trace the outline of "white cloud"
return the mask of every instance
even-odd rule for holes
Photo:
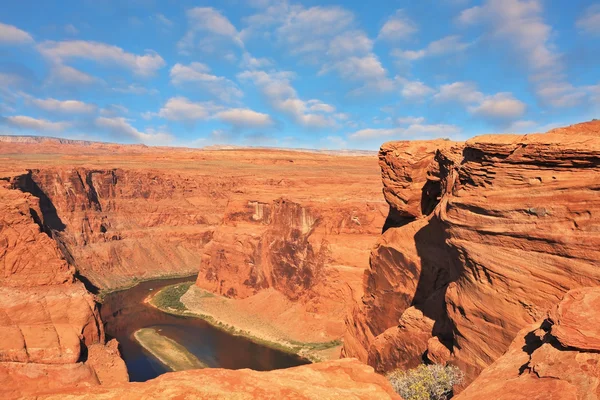
[[[45,41],[38,45],[38,49],[42,55],[53,61],[55,64],[60,65],[71,59],[86,59],[109,65],[114,65],[130,69],[134,74],[142,76],[150,76],[165,65],[165,62],[160,55],[152,51],[148,51],[143,55],[138,55],[124,51],[122,48],[97,42],[77,40],[60,42],[50,41]]]
[[[18,86],[22,85],[26,81],[23,76],[13,73],[0,72],[0,91],[6,88],[7,87]]]
[[[319,74],[323,74],[332,69],[336,70],[342,78],[351,80],[366,81],[381,81],[386,79],[387,72],[375,55],[371,54],[363,57],[353,56],[346,58],[329,65],[325,65]]]
[[[259,69],[272,66],[273,65],[272,61],[266,58],[257,58],[253,57],[250,53],[244,51],[240,65],[242,68],[249,69]]]
[[[330,40],[350,27],[354,21],[354,15],[349,11],[341,7],[335,6],[325,7],[318,6],[307,9],[290,9],[282,24],[276,31],[276,36],[293,54],[314,53],[314,52],[323,53],[328,50]]]
[[[416,100],[422,99],[436,92],[430,87],[419,81],[410,81],[403,79],[399,79],[403,86],[401,91],[401,95],[407,99]]]
[[[583,15],[577,20],[576,25],[578,29],[585,33],[593,35],[600,35],[600,4],[596,4],[587,8]]]
[[[250,109],[240,108],[229,108],[227,109],[209,102],[200,103],[191,101],[184,97],[173,97],[168,100],[158,113],[145,113],[141,116],[146,119],[156,116],[174,121],[193,122],[204,120],[215,119],[228,124],[236,128],[251,128],[266,127],[274,124],[274,122],[268,114],[261,113]]]
[[[12,44],[16,45],[29,44],[34,42],[32,36],[28,33],[12,25],[0,23],[0,44]]]
[[[382,27],[377,38],[393,41],[394,40],[405,40],[409,38],[418,31],[417,25],[410,19],[406,16],[403,10],[398,10],[394,15],[390,17]]]
[[[309,110],[315,112],[333,113],[337,110],[336,109],[335,107],[329,104],[324,103],[318,100],[310,100],[306,103],[309,105]]]
[[[440,102],[459,102],[465,104],[479,103],[483,101],[484,95],[477,89],[477,85],[472,82],[454,82],[454,83],[442,85],[439,90],[439,92],[435,94],[434,99]]]
[[[472,44],[470,43],[462,42],[460,36],[456,35],[451,35],[430,43],[426,48],[419,50],[403,50],[397,49],[393,50],[391,54],[396,58],[412,61],[428,57],[440,56],[447,54],[463,52]]]
[[[548,81],[540,82],[537,87],[537,94],[545,103],[555,107],[573,107],[579,105],[586,98],[587,93],[585,88],[578,88],[563,80],[556,81]]]
[[[172,141],[174,137],[170,134],[165,132],[156,131],[152,129],[147,129],[146,132],[142,132],[134,127],[123,117],[97,117],[95,123],[99,128],[104,129],[116,135],[123,136],[148,144],[166,144]]]
[[[156,13],[158,14],[155,14],[153,19],[159,23],[166,27],[171,27],[173,26],[173,22],[161,13]]]
[[[494,95],[485,97],[481,104],[474,106],[470,106],[468,109],[472,114],[495,120],[506,120],[515,119],[523,115],[526,110],[526,105],[522,102],[514,98],[511,93],[498,93]]]
[[[185,65],[177,63],[172,68],[170,72],[171,82],[175,85],[181,87],[189,87],[190,84],[197,86],[209,92],[214,96],[219,98],[223,101],[228,102],[232,101],[243,96],[243,92],[238,88],[236,84],[227,78],[209,74],[210,69],[204,64],[197,62],[192,62],[191,64]]]
[[[353,140],[362,140],[377,139],[402,136],[416,139],[445,137],[457,135],[462,132],[461,128],[454,125],[440,124],[420,124],[416,123],[404,128],[388,128],[376,129],[370,128],[357,131],[349,135],[349,138]]]
[[[122,87],[115,87],[111,89],[114,91],[120,93],[126,94],[145,95],[153,95],[158,94],[158,90],[153,88],[148,88],[140,84],[136,83],[132,83]]]
[[[58,100],[53,98],[39,99],[26,95],[26,102],[46,111],[51,112],[56,112],[70,114],[83,114],[95,112],[97,108],[95,105],[76,100]]]
[[[396,119],[397,123],[401,125],[406,125],[421,124],[425,121],[425,117],[400,117]]]
[[[96,83],[101,82],[101,80],[67,65],[60,64],[56,64],[51,66],[50,72],[49,76],[48,81],[54,83],[62,83],[75,86],[84,85],[90,85]]]
[[[520,120],[514,122],[507,128],[507,132],[514,133],[527,133],[532,132],[534,131],[534,127],[538,126],[537,122],[529,120]]]
[[[373,41],[363,32],[359,30],[349,30],[338,35],[331,39],[326,55],[336,58],[359,54],[369,54],[373,48]]]
[[[252,81],[259,89],[273,108],[290,116],[298,123],[306,127],[321,128],[335,125],[335,121],[331,118],[320,114],[309,113],[308,103],[300,99],[296,91],[291,84],[291,80],[293,75],[288,72],[274,72],[268,73],[264,71],[246,71],[237,75],[239,79]]]
[[[184,97],[173,97],[168,100],[158,113],[158,116],[169,120],[180,121],[193,121],[207,119],[214,106],[208,103],[196,103],[191,101]]]
[[[19,116],[13,116],[5,117],[5,121],[10,125],[17,128],[24,129],[39,131],[51,131],[58,132],[63,131],[70,127],[70,123],[66,122],[54,122],[47,120],[43,119],[39,119],[27,116],[17,115]]]
[[[562,72],[563,68],[561,56],[556,50],[556,46],[552,43],[553,31],[552,27],[543,21],[543,4],[541,0],[487,0],[483,5],[470,8],[463,11],[458,18],[459,23],[465,25],[484,24],[490,37],[497,41],[508,44],[520,59],[524,60],[530,71],[530,78],[534,83],[538,97],[546,104],[556,107],[566,107],[578,104],[577,99],[581,99],[578,94],[579,89],[569,84]],[[585,25],[586,18],[579,20]],[[593,13],[587,15],[593,19]],[[562,90],[555,90],[558,86]]]
[[[236,109],[230,109],[216,113],[214,117],[222,121],[230,124],[236,127],[265,127],[273,124],[271,117],[267,114],[256,112],[252,110],[235,108]]]
[[[180,52],[187,54],[191,52],[194,48],[198,47],[198,36],[202,33],[211,37],[204,37],[204,46],[208,45],[212,50],[212,39],[226,39],[243,48],[243,43],[235,26],[219,11],[211,7],[196,7],[191,9],[187,10],[186,14],[188,22],[188,29],[185,35],[177,44]]]

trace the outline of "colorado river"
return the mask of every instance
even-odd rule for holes
[[[309,363],[302,358],[257,344],[242,337],[231,335],[216,328],[201,319],[176,316],[162,312],[144,303],[143,300],[149,295],[166,286],[192,280],[193,278],[174,279],[143,282],[132,288],[109,294],[105,297],[101,309],[102,318],[105,323],[105,330],[108,339],[115,338],[119,341],[122,356],[127,366],[131,381],[139,382],[154,378],[170,370],[135,340],[134,333],[143,328],[150,328],[182,346],[203,364],[210,368],[269,370],[291,367]]]

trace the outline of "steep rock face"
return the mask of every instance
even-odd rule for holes
[[[213,239],[206,247],[197,284],[201,288],[233,298],[247,298],[267,289],[275,289],[288,299],[302,304],[303,312],[318,314],[325,318],[331,340],[341,337],[345,329],[342,317],[362,294],[361,277],[373,238],[383,225],[383,208],[381,204],[331,201],[325,204],[312,201],[296,202],[281,198],[268,202],[229,203],[223,224],[216,228]]]
[[[209,241],[212,233],[210,226],[218,221],[221,201],[210,194],[211,187],[192,180],[182,179],[175,175],[146,171],[127,171],[119,169],[49,168],[41,170],[34,170],[18,183],[19,188],[32,193],[41,192],[48,198],[43,213],[51,215],[56,238],[70,263],[94,285],[101,288],[121,286],[127,284],[134,278],[143,278],[161,275],[193,274],[198,268],[197,262],[204,244]],[[187,200],[185,192],[195,193],[196,197]]]
[[[29,194],[11,189],[11,177],[5,177],[0,183],[0,286],[33,286],[65,283],[72,280],[73,271],[64,258],[55,241],[44,232],[44,228],[39,199]],[[35,253],[35,257],[30,256]]]
[[[518,334],[506,353],[482,372],[480,376],[464,391],[456,398],[460,400],[491,399],[596,399],[600,397],[600,356],[597,345],[600,338],[600,329],[598,324],[600,305],[600,287],[574,289],[568,292],[562,301],[549,314],[546,318],[523,329]]]
[[[449,359],[463,369],[470,380],[501,355],[521,328],[537,320],[570,289],[600,284],[599,258],[600,191],[600,122],[592,122],[545,134],[527,135],[500,135],[476,137],[463,146],[455,145],[438,151],[431,170],[439,170],[439,202],[432,213],[403,226],[388,229],[373,251],[362,305],[356,308],[348,318],[349,331],[344,347],[344,354],[360,356],[381,371],[415,365],[425,356],[431,359],[448,359],[438,344],[443,344],[451,354]]]
[[[29,174],[3,174],[0,184],[0,263],[3,267],[0,283],[0,395],[4,398],[12,398],[50,388],[73,387],[85,384],[99,384],[98,376],[107,372],[99,362],[95,368],[81,361],[103,358],[109,349],[104,346],[104,332],[94,297],[74,277],[75,270],[67,261],[59,243],[55,239],[53,214],[47,212],[45,199],[37,190],[21,191],[21,185]],[[112,367],[116,379],[126,368],[119,357],[113,365],[123,364],[120,371]]]
[[[207,369],[168,373],[148,382],[140,383],[131,383],[109,387],[85,388],[39,395],[36,399],[90,399],[94,398],[113,399],[179,398],[216,399],[234,398],[242,400],[249,399],[358,399],[399,399],[385,378],[374,373],[371,368],[355,360],[338,360],[334,361],[269,372],[260,372],[249,370],[239,370]]]

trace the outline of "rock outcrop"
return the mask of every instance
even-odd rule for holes
[[[97,377],[110,372],[115,378],[127,379],[127,372],[115,344],[110,347],[104,347],[104,332],[95,299],[75,277],[75,270],[66,259],[60,245],[54,238],[52,215],[46,212],[44,198],[36,196],[37,192],[21,191],[19,181],[28,174],[5,174],[0,181],[0,264],[3,268],[0,280],[0,395],[4,398],[12,398],[50,388],[75,387],[80,385],[101,384]],[[110,357],[112,353],[112,366],[104,368],[99,362],[94,368],[92,360]]]
[[[541,318],[569,289],[600,284],[600,230],[600,120],[542,134],[524,135],[493,135],[476,137],[463,144],[453,143],[429,152],[430,167],[423,167],[424,155],[393,151],[404,143],[383,145],[380,157],[389,204],[405,217],[414,216],[411,221],[397,219],[384,234],[372,252],[363,301],[347,318],[348,331],[343,353],[367,361],[379,371],[411,367],[421,362],[424,357],[437,361],[450,361],[466,371],[468,382],[503,354],[519,330]],[[429,207],[415,209],[418,196],[404,193],[406,182],[423,182],[414,186]],[[390,153],[399,159],[390,162]],[[398,203],[397,198],[409,199]]]
[[[457,400],[496,399],[596,399],[600,397],[600,355],[599,351],[600,329],[600,287],[574,289],[568,292],[562,301],[549,314],[546,318],[520,331],[506,353],[485,370],[481,374],[467,389],[457,396]]]
[[[287,369],[264,372],[245,370],[204,369],[165,374],[153,380],[142,383],[131,383],[104,388],[85,388],[38,395],[35,399],[56,399],[67,400],[104,398],[109,399],[186,398],[207,399],[313,399],[317,400],[336,399],[359,399],[370,400],[399,399],[385,378],[374,373],[373,369],[355,360],[338,360]]]

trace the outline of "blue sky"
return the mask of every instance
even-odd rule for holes
[[[227,0],[216,1],[166,0],[79,0],[45,1],[23,0],[4,3],[0,17],[0,133],[54,136],[117,142],[200,147],[215,144],[318,148],[376,149],[385,141],[444,137],[460,140],[486,133],[545,131],[553,127],[592,119],[600,115],[600,1],[532,0],[343,1]]]

